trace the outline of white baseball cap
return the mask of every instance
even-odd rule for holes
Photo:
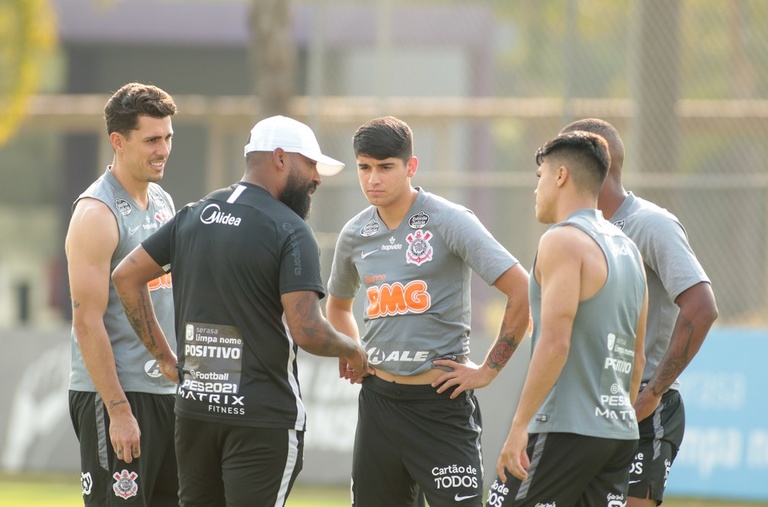
[[[270,152],[281,147],[285,152],[298,153],[316,162],[319,174],[323,176],[333,176],[344,168],[344,163],[322,154],[317,140],[311,128],[303,123],[288,117],[277,115],[259,121],[252,129],[244,149],[244,155],[256,151],[265,151]]]

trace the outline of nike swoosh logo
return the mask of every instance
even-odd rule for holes
[[[467,495],[461,496],[463,495],[456,494],[454,498],[455,501],[458,502],[476,497],[478,496],[477,494]]]
[[[632,484],[633,484],[641,482],[641,480],[631,480],[627,483]]]
[[[128,231],[129,235],[133,235],[134,234],[139,230],[141,226],[136,226],[135,228],[131,227],[129,227]]]
[[[361,250],[361,258],[364,259],[371,255],[372,254],[378,251],[380,249],[376,248],[378,249],[368,252],[362,252]]]

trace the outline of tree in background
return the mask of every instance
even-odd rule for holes
[[[41,79],[41,71],[57,43],[56,24],[55,16],[52,8],[47,0],[0,0],[0,146],[6,143],[16,131],[27,110],[29,98],[37,92]]]
[[[262,118],[280,114],[288,115],[288,106],[295,92],[296,56],[296,48],[291,31],[291,0],[251,0],[249,53],[255,84],[254,95],[260,99],[260,114]]]

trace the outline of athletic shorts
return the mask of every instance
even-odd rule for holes
[[[174,394],[160,395],[131,392],[125,394],[140,428],[141,456],[128,464],[116,458],[109,434],[110,420],[106,409],[98,393],[92,392],[69,391],[70,417],[80,445],[81,477],[82,493],[85,506],[111,507],[115,506],[146,507],[178,507],[178,485],[176,461],[174,450]]]
[[[185,507],[232,507],[283,506],[303,465],[303,446],[304,432],[291,429],[259,428],[202,421],[177,415],[176,428],[176,443],[179,466],[180,488],[180,500]]]
[[[352,501],[354,506],[371,507],[412,507],[418,490],[423,493],[428,504],[433,506],[456,505],[477,507],[482,505],[483,481],[481,450],[481,418],[476,398],[472,392],[466,391],[455,399],[450,399],[451,389],[439,395],[431,385],[405,385],[388,382],[370,375],[363,381],[359,399],[359,413],[353,456],[352,479]]]
[[[675,390],[670,390],[663,395],[659,405],[652,415],[639,422],[640,440],[638,450],[631,464],[629,482],[629,496],[637,498],[650,498],[661,504],[670,469],[682,442],[685,426],[685,412],[683,402],[679,392]]]
[[[599,438],[567,433],[541,433],[529,435],[527,452],[530,462],[527,480],[521,481],[506,470],[507,479],[505,483],[496,478],[489,490],[486,507],[528,507],[553,505],[562,506],[591,507],[602,505],[626,505],[627,495],[628,468],[637,447],[637,440],[623,440]]]

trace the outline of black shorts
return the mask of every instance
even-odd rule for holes
[[[180,498],[184,507],[228,507],[283,506],[303,465],[303,446],[304,432],[288,429],[259,428],[201,421],[187,417],[178,416],[176,424],[176,443],[179,465],[180,487]]]
[[[565,433],[542,433],[529,435],[527,452],[530,462],[527,479],[522,482],[507,471],[507,479],[505,484],[497,478],[491,486],[488,495],[486,507],[530,507],[548,505],[586,507],[601,505],[626,505],[627,493],[628,467],[637,447],[637,440],[626,440],[608,439]]]
[[[639,446],[630,468],[629,487],[629,496],[643,499],[647,498],[655,500],[659,505],[662,501],[670,469],[682,442],[685,426],[685,412],[683,402],[679,392],[675,390],[670,390],[663,395],[659,405],[652,415],[639,422],[640,439]]]
[[[439,394],[429,385],[402,385],[384,381],[371,375],[363,381],[359,399],[359,412],[353,457],[352,480],[353,505],[368,507],[412,507],[418,489],[423,493],[429,505],[438,506],[445,505],[482,506],[483,480],[481,449],[481,418],[476,398],[472,392],[465,392],[452,401],[449,394],[452,390]]]
[[[174,443],[174,394],[160,395],[131,392],[125,393],[141,432],[141,456],[129,464],[117,459],[109,437],[109,417],[103,402],[97,392],[69,391],[70,416],[80,447],[81,481],[84,506],[178,507],[178,483]]]

